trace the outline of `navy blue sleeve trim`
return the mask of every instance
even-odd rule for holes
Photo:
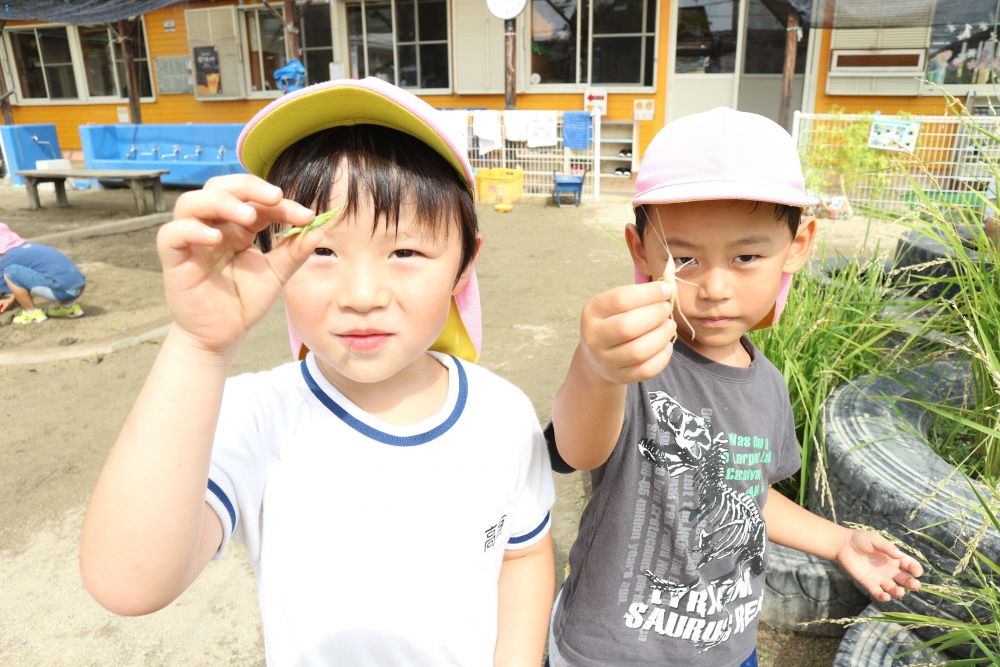
[[[549,522],[551,513],[547,512],[542,522],[534,529],[529,533],[519,536],[512,536],[508,541],[509,544],[519,544],[528,541],[536,536],[546,527]]]
[[[236,514],[233,504],[223,490],[213,481],[209,478],[208,483],[208,490],[212,492],[224,506],[228,513],[231,521],[231,531],[235,531],[236,521]]]

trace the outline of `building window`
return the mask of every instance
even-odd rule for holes
[[[250,90],[254,92],[269,91],[277,91],[278,87],[273,75],[275,70],[285,65],[287,60],[282,10],[272,4],[272,9],[258,8],[244,10],[243,20],[246,37],[247,60]]]
[[[998,35],[1000,31],[1000,2],[996,0],[966,0],[954,3],[938,2],[935,8],[931,29],[930,45],[926,68],[926,78],[933,83],[944,84],[992,84],[1000,82]]]
[[[399,85],[403,87],[420,88],[445,88],[449,86],[447,6],[445,0],[396,0],[396,13],[397,55],[399,66]]]
[[[100,98],[127,98],[122,46],[106,24],[19,29],[7,29],[17,84],[21,97],[26,100],[86,100]],[[153,91],[142,21],[137,24],[135,36],[135,59],[141,97],[152,98]],[[86,88],[79,91],[77,72],[82,72]],[[75,41],[71,32],[76,31]]]
[[[79,97],[75,77],[67,27],[20,30],[9,30],[10,37],[21,94],[25,99],[74,99]]]
[[[83,64],[88,88],[87,92],[90,97],[127,97],[125,66],[122,46],[106,24],[78,26],[78,31]],[[152,85],[149,73],[149,64],[145,46],[145,39],[141,21],[139,22],[134,37],[134,57],[139,84],[140,97],[152,97]]]
[[[654,59],[657,0],[532,0],[531,27],[531,82],[535,84],[584,84],[652,86],[654,78]]]
[[[312,84],[329,80],[329,64],[335,60],[333,44],[330,8],[327,4],[310,4],[299,8],[300,36],[300,43],[302,55],[302,63],[306,70],[307,81]]]
[[[734,73],[735,67],[738,15],[740,4],[739,0],[681,0],[678,9],[678,22],[676,35],[675,68],[676,73]]]
[[[749,0],[748,11],[746,42],[744,64],[744,74],[781,74],[784,70],[785,53],[787,36],[785,16],[776,15],[773,4],[762,0]],[[809,29],[806,25],[797,44],[795,67],[795,74],[804,74],[808,43]],[[780,10],[784,10],[788,5],[779,5]]]
[[[448,6],[444,0],[398,0],[392,2],[363,0],[347,5],[348,36],[351,74],[356,77],[374,76],[404,88],[419,89],[450,89],[449,27]]]

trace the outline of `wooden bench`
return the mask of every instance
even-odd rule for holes
[[[68,207],[69,203],[66,195],[65,182],[67,178],[110,180],[123,180],[132,191],[139,213],[143,215],[148,212],[144,194],[147,187],[153,189],[154,211],[159,212],[165,211],[162,186],[160,177],[170,171],[165,169],[132,170],[72,168],[70,169],[40,170],[18,170],[17,175],[24,177],[29,201],[29,209],[34,210],[41,207],[37,185],[46,182],[54,183],[58,207]]]

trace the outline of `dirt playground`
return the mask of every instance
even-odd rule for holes
[[[119,618],[101,609],[82,588],[77,567],[78,538],[87,500],[109,449],[157,351],[163,328],[168,322],[153,239],[166,214],[134,221],[135,209],[129,190],[70,191],[70,208],[55,208],[54,195],[42,193],[43,209],[29,212],[24,189],[0,184],[0,219],[26,238],[38,238],[70,255],[89,278],[81,304],[87,316],[76,320],[52,320],[26,327],[10,326],[11,312],[0,315],[0,396],[7,415],[0,440],[0,665],[259,665],[264,663],[253,577],[238,547],[209,567],[199,580],[169,608],[145,618]],[[632,278],[621,230],[631,217],[627,199],[617,196],[559,209],[543,198],[521,201],[506,215],[481,205],[481,223],[486,243],[478,269],[484,310],[484,350],[481,363],[526,390],[543,424],[576,344],[579,312],[588,297]],[[761,665],[817,667],[830,665],[837,641],[805,638],[761,629]],[[280,303],[243,343],[233,372],[270,368],[290,358]],[[558,498],[553,517],[560,580],[587,490],[585,474],[556,476]],[[821,221],[821,241],[830,250],[852,253],[866,235],[865,220]],[[900,229],[883,225],[872,230],[868,240],[879,242],[882,254],[891,253]],[[123,221],[145,229],[73,239],[84,230]],[[169,206],[180,191],[167,190]]]

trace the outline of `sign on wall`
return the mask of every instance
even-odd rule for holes
[[[603,88],[587,88],[584,92],[584,110],[593,113],[595,112],[602,116],[607,114],[607,90]]]
[[[650,99],[635,99],[633,105],[633,120],[638,121],[652,121],[654,118],[654,100]]]
[[[194,56],[196,89],[199,95],[208,96],[219,95],[223,92],[218,50],[214,47],[210,46],[200,46],[193,49]]]
[[[159,94],[179,94],[190,93],[194,91],[191,59],[187,56],[172,56],[154,58],[156,73],[157,88]]]
[[[875,118],[872,123],[867,146],[878,149],[905,152],[913,152],[919,133],[920,122],[897,119],[885,119]]]

